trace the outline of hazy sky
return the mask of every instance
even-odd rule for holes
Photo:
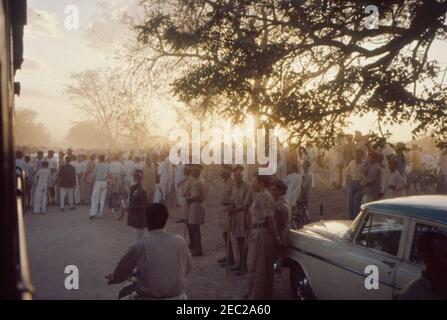
[[[135,7],[131,4],[136,0],[28,0],[28,23],[25,29],[24,49],[25,61],[22,68],[17,74],[17,81],[21,81],[22,89],[22,94],[17,100],[16,107],[28,107],[37,111],[41,122],[49,128],[54,142],[63,141],[71,122],[82,119],[82,115],[75,108],[73,104],[64,94],[64,88],[68,82],[67,75],[72,72],[79,72],[89,68],[96,68],[114,64],[114,53],[129,36],[127,29],[120,22],[123,13]],[[76,5],[79,9],[80,26],[78,30],[69,30],[65,28],[64,22],[67,16],[64,9],[69,5]],[[447,44],[438,42],[434,44],[429,56],[447,66],[447,58],[442,53],[447,52]],[[375,120],[373,115],[362,119],[353,119],[353,125],[351,130],[358,129],[364,132],[375,126]],[[394,136],[393,140],[410,140],[410,125],[390,128]],[[174,113],[170,112],[167,116],[174,118]]]

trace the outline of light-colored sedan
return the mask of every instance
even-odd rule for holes
[[[423,267],[417,248],[418,239],[427,231],[434,230],[447,234],[447,196],[414,196],[378,201],[363,205],[361,212],[354,221],[323,221],[307,225],[300,230],[289,230],[289,244],[284,265],[291,267],[290,280],[294,298],[301,299],[390,299],[409,282],[419,276]]]

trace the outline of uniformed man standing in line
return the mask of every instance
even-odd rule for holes
[[[85,189],[86,204],[89,205],[91,204],[91,199],[93,188],[94,180],[93,173],[95,169],[96,165],[96,155],[92,154],[86,164],[86,169],[83,175],[83,180],[85,184]]]
[[[230,230],[230,212],[232,205],[232,184],[231,173],[232,167],[228,165],[223,165],[221,172],[221,177],[223,181],[222,190],[222,196],[220,206],[218,210],[219,225],[222,231],[222,235],[224,240],[225,246],[225,256],[217,261],[220,263],[224,266],[228,265],[229,266],[234,265],[234,258],[230,236],[229,234]]]
[[[147,157],[145,161],[145,165],[143,168],[143,187],[147,193],[149,204],[153,203],[155,188],[155,169],[153,165],[150,157]]]
[[[252,188],[255,193],[251,211],[252,215],[251,220],[251,226],[249,236],[248,263],[248,273],[249,273],[247,298],[251,300],[265,300],[272,299],[273,292],[274,265],[276,254],[276,247],[280,240],[277,232],[274,218],[275,214],[275,200],[269,191],[270,181],[270,176],[256,174],[252,180]]]
[[[182,207],[179,219],[175,222],[178,223],[186,223],[187,215],[188,217],[189,208],[189,204],[186,200],[186,198],[190,196],[191,188],[194,181],[194,179],[191,175],[191,166],[189,165],[185,165],[183,175],[184,177],[180,187],[180,192],[182,200]]]
[[[204,224],[204,219],[205,211],[203,206],[204,196],[205,198],[204,189],[204,183],[200,177],[203,166],[198,164],[192,166],[191,174],[194,179],[191,188],[189,196],[186,197],[186,200],[189,205],[189,210],[186,221],[187,225],[190,242],[191,251],[193,256],[202,256],[201,235],[200,226]]]
[[[232,200],[233,206],[231,211],[232,221],[233,222],[231,232],[232,236],[236,241],[238,246],[239,260],[239,265],[231,269],[232,271],[236,271],[236,275],[241,275],[245,274],[247,270],[246,261],[246,255],[247,221],[246,216],[247,212],[246,199],[250,189],[250,184],[243,180],[243,174],[244,168],[238,164],[233,170],[233,180],[234,182],[232,196]]]

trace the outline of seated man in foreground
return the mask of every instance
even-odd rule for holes
[[[169,215],[168,211],[165,205],[159,203],[155,203],[146,208],[146,213],[148,234],[133,245],[120,261],[112,275],[110,275],[108,284],[115,284],[124,282],[130,277],[134,268],[136,268],[137,278],[135,289],[136,293],[136,299],[166,299],[179,300],[186,299],[186,275],[192,270],[192,259],[191,254],[185,241],[182,237],[170,234],[164,230],[165,225]]]

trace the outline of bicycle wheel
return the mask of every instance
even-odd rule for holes
[[[414,185],[415,189],[418,194],[434,194],[437,192],[438,188],[438,182],[436,178],[434,176],[425,174],[419,177],[416,181]]]
[[[113,195],[112,209],[112,213],[114,217],[116,220],[120,220],[123,218],[124,214],[124,207],[122,198],[120,195],[116,194],[117,195]]]
[[[424,181],[423,190],[425,194],[434,194],[438,192],[438,181],[436,177],[432,175],[426,175],[423,177]]]
[[[303,218],[302,212],[296,207],[295,207],[292,212],[292,218],[291,220],[292,228],[296,230],[301,228],[304,226],[305,222]]]

